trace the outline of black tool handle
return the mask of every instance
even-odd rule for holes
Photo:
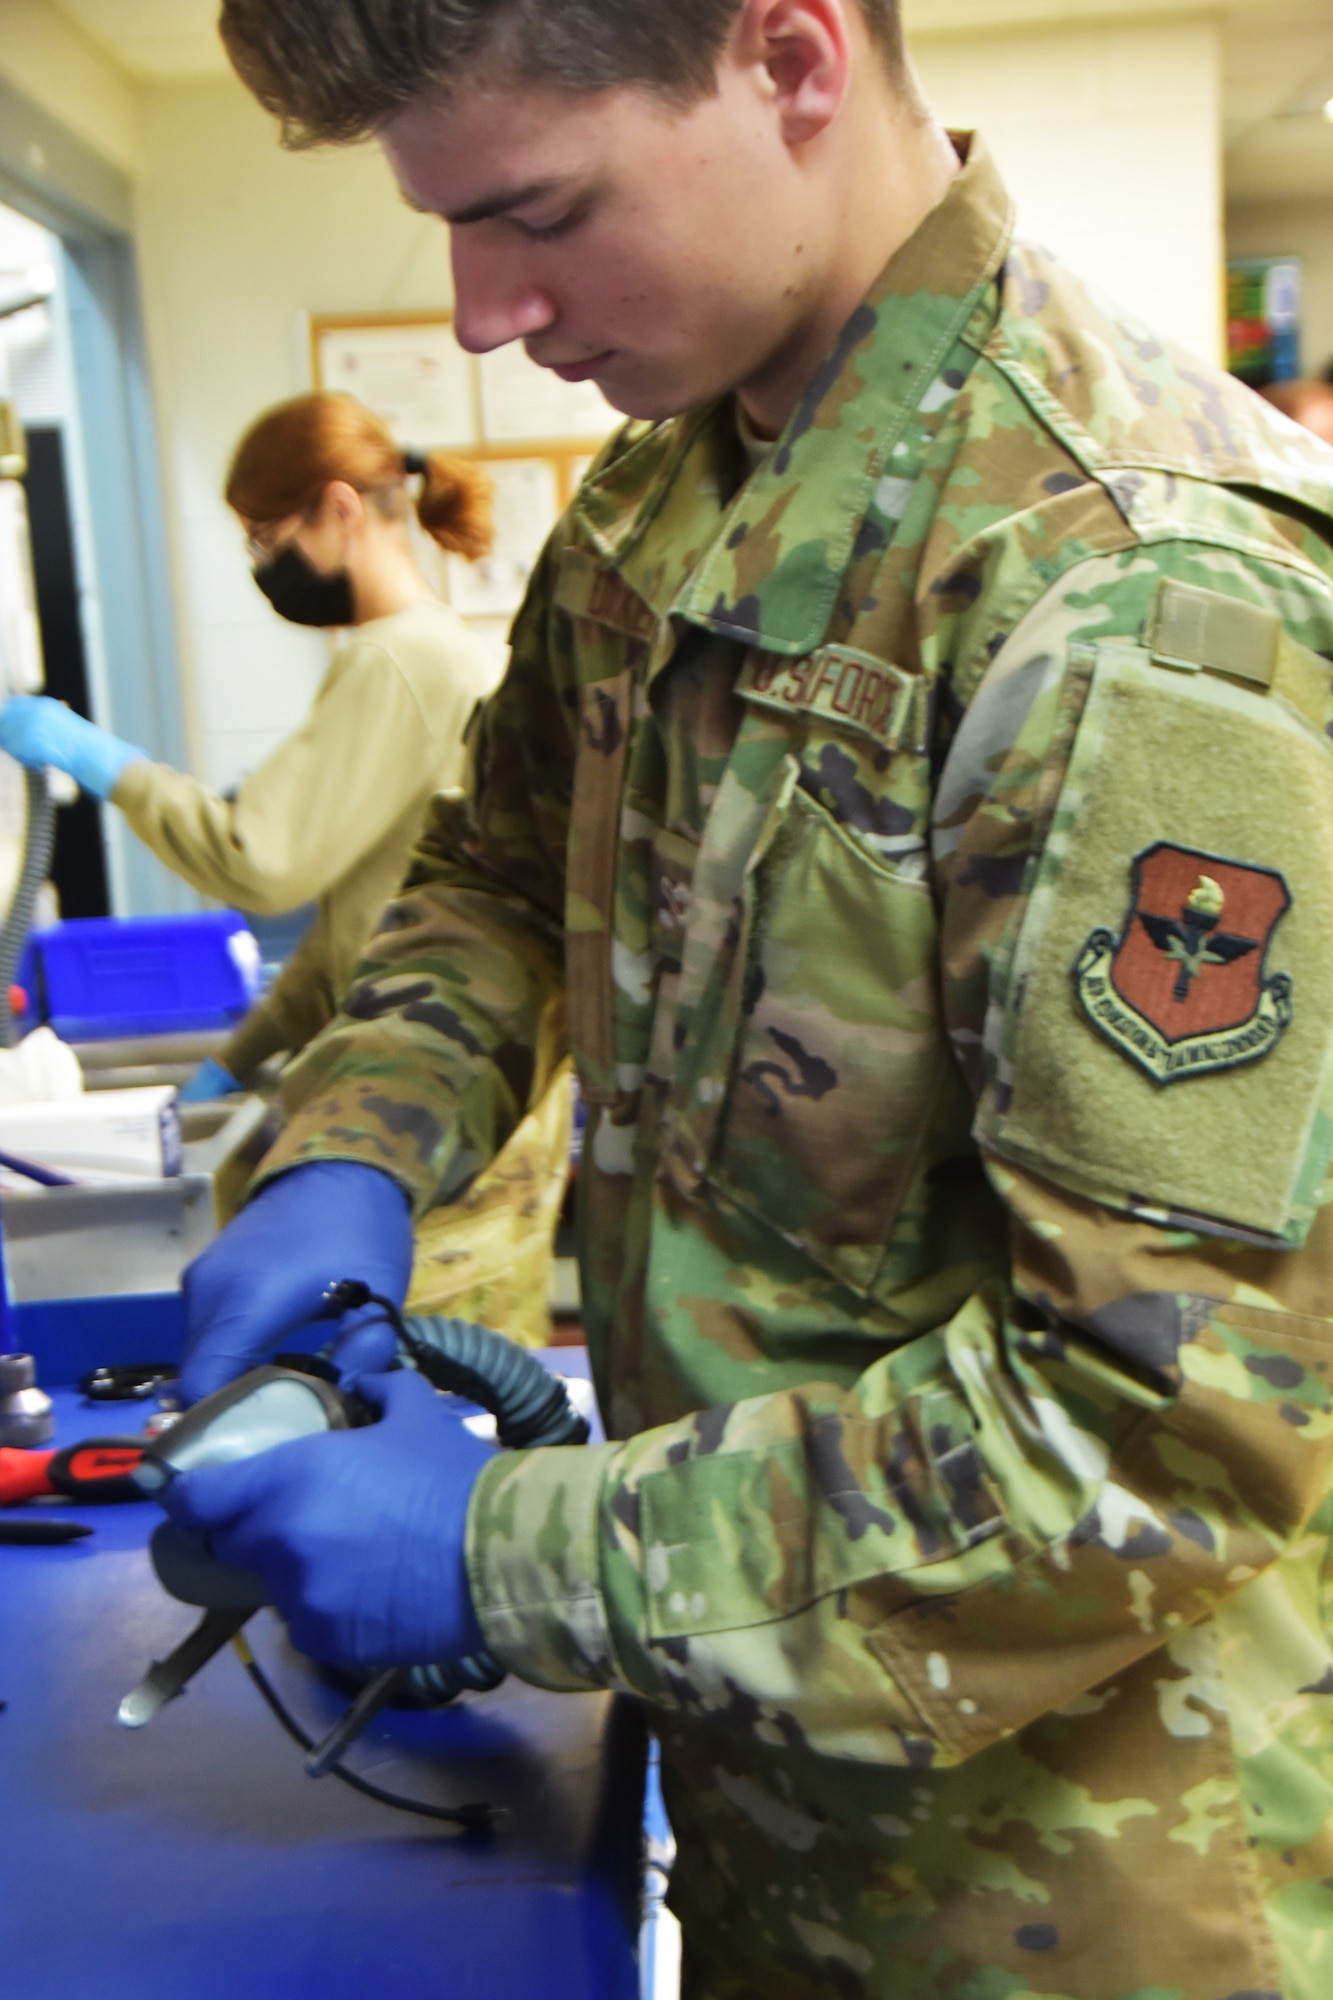
[[[164,1589],[181,1601],[211,1610],[257,1610],[268,1602],[267,1588],[259,1573],[220,1563],[204,1534],[164,1521],[155,1530],[150,1543],[151,1560]]]
[[[84,1441],[57,1451],[47,1464],[46,1476],[53,1491],[87,1505],[139,1501],[145,1497],[134,1476],[142,1462],[147,1441],[140,1437],[109,1437]]]

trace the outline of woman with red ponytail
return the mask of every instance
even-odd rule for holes
[[[414,483],[416,521],[443,550],[476,561],[492,545],[491,485],[481,467],[445,454],[405,454],[378,417],[350,396],[317,391],[288,401],[261,415],[235,449],[224,496],[244,528],[257,586],[284,619],[346,631],[304,722],[227,796],[146,756],[46,697],[15,697],[0,710],[0,746],[26,764],[56,766],[123,812],[137,836],[197,891],[249,913],[273,916],[314,901],[315,920],[272,988],[180,1094],[195,1102],[249,1086],[270,1058],[294,1055],[327,1023],[403,873],[432,796],[462,784],[466,724],[500,675],[458,616],[437,598],[418,562],[408,530]],[[464,1200],[473,1236],[496,1246],[488,1259],[469,1244],[466,1216],[451,1208],[429,1247],[436,1282],[418,1303],[485,1316],[488,1267],[506,1271],[506,1330],[537,1339],[545,1330],[544,1276],[567,1147],[567,1089],[558,1083]],[[535,1262],[520,1303],[513,1287],[527,1249]]]

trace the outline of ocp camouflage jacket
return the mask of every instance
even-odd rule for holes
[[[1130,323],[1012,235],[1008,200],[977,145],[962,176],[853,317],[770,455],[750,473],[728,404],[620,434],[553,538],[516,625],[511,672],[483,715],[469,798],[442,802],[338,1021],[303,1060],[300,1110],[272,1163],[351,1158],[391,1172],[424,1208],[463,1188],[520,1116],[569,1035],[591,1111],[581,1194],[585,1325],[613,1444],[506,1456],[483,1474],[470,1512],[470,1577],[489,1642],[514,1671],[548,1687],[637,1689],[658,1711],[694,1990],[717,1995],[885,1995],[897,2000],[1325,2000],[1333,1989],[1332,1230],[1326,1190],[1333,1131],[1333,603],[1333,458],[1237,386]]]

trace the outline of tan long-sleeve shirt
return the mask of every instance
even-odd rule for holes
[[[335,656],[306,720],[244,782],[230,801],[191,776],[146,759],[128,766],[112,796],[135,832],[168,866],[202,893],[253,914],[276,914],[316,900],[316,920],[269,994],[251,1011],[221,1055],[224,1065],[244,1081],[270,1054],[301,1048],[328,1019],[384,904],[397,885],[431,796],[462,781],[464,731],[477,702],[490,692],[500,674],[455,613],[432,599],[360,626]]]

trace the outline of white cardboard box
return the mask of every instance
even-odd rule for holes
[[[0,1150],[50,1168],[90,1185],[172,1177],[182,1172],[181,1126],[175,1086],[170,1084],[86,1093],[80,1097],[39,1104],[0,1105]],[[0,1190],[10,1193],[35,1192],[34,1182],[0,1167]]]

